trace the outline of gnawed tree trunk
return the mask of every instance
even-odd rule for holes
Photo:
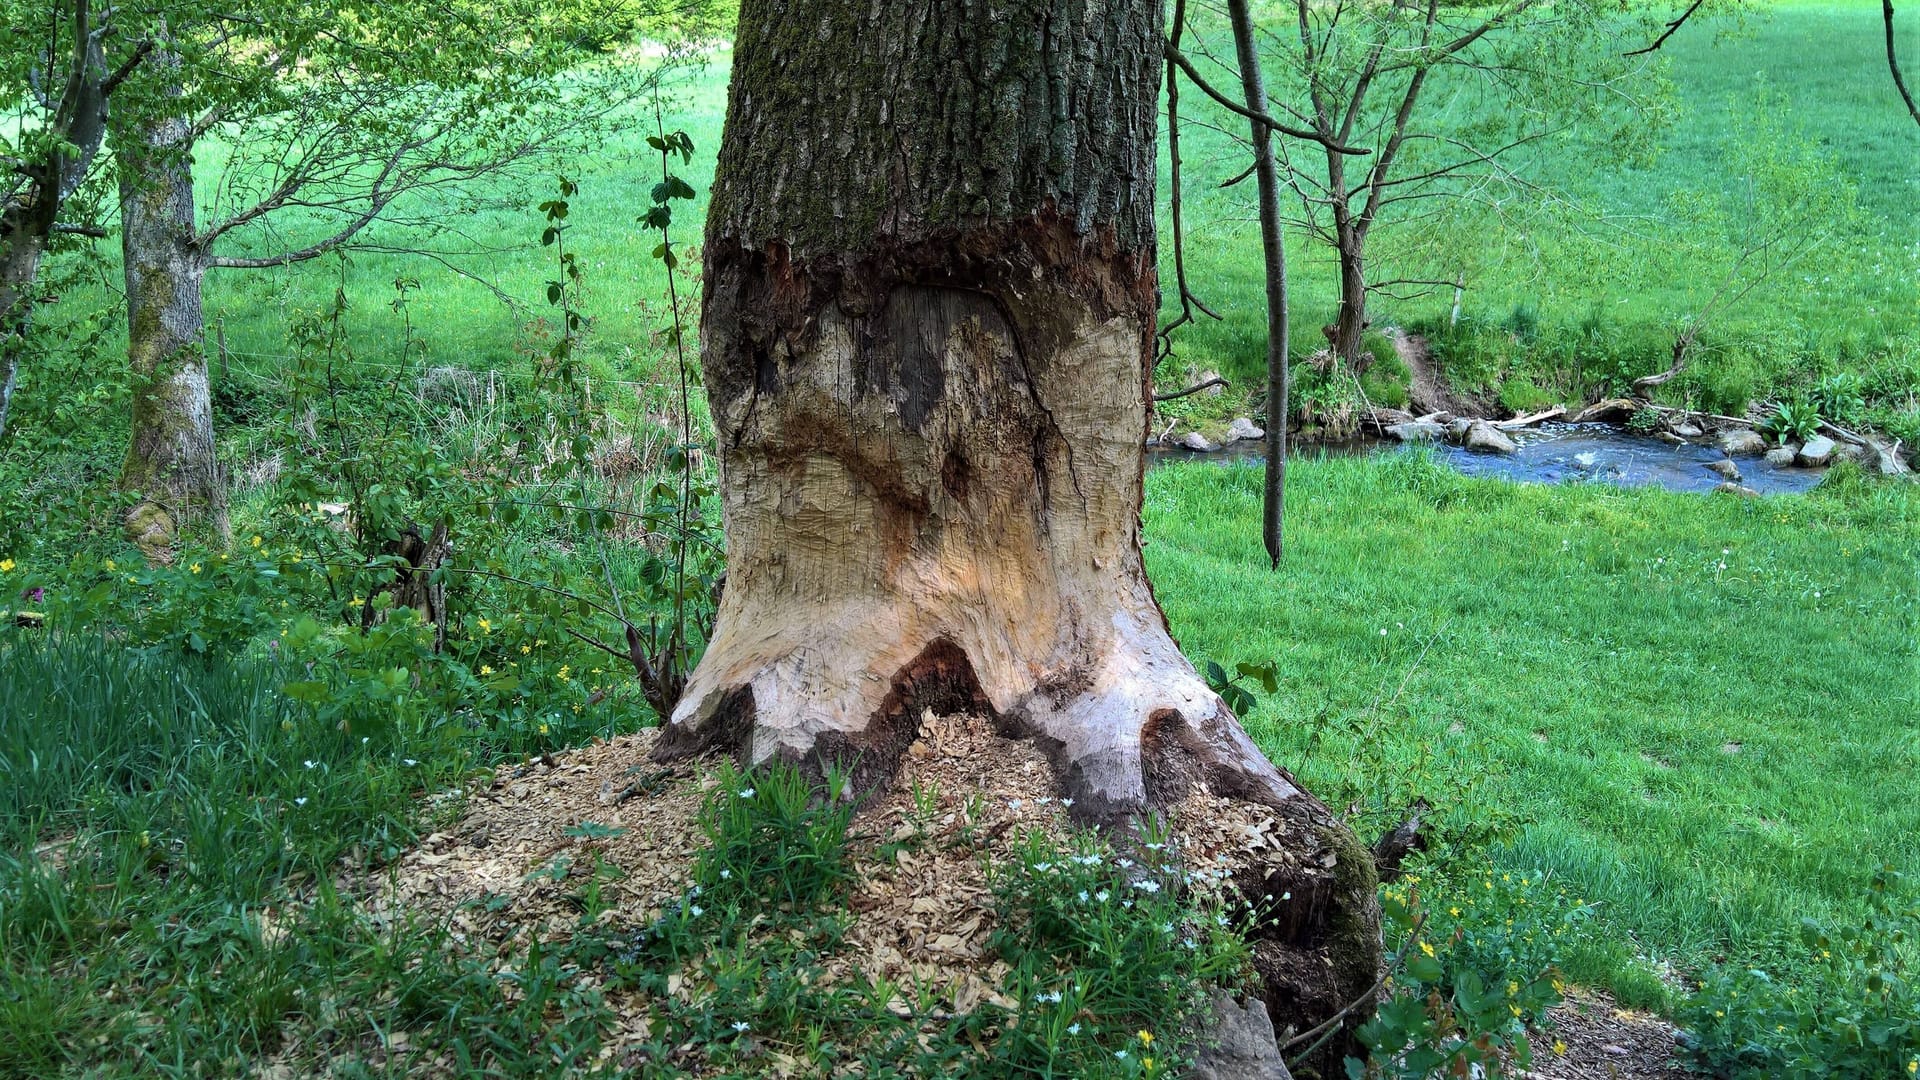
[[[197,239],[189,125],[182,118],[161,116],[116,125],[114,134],[119,173],[123,253],[128,309],[129,360],[134,377],[129,447],[120,478],[121,489],[140,493],[126,520],[127,534],[152,556],[170,548],[189,523],[204,524],[224,536],[228,530],[224,480],[216,457],[209,381],[205,357],[202,282],[210,261]],[[161,59],[152,68],[169,74],[177,67]]]
[[[1140,545],[1143,462],[1157,288],[1153,215],[1161,18],[1158,0],[872,4],[860,0],[746,0],[741,11],[731,94],[706,235],[702,360],[720,446],[729,567],[715,633],[658,745],[663,758],[725,747],[749,760],[843,761],[863,789],[888,778],[926,710],[980,709],[1047,750],[1078,818],[1109,823],[1181,800],[1194,784],[1277,808],[1307,862],[1324,867],[1311,916],[1291,929],[1321,989],[1296,995],[1329,1013],[1370,987],[1379,957],[1371,862],[1341,824],[1262,755],[1175,645],[1144,573]]]

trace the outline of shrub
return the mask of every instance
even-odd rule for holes
[[[1838,372],[1820,381],[1814,388],[1811,395],[1811,403],[1821,417],[1833,423],[1850,425],[1858,423],[1866,409],[1864,380],[1858,375],[1848,372]]]
[[[1772,970],[1731,966],[1709,971],[1683,1005],[1678,1016],[1687,1031],[1684,1048],[1696,1064],[1714,1075],[1741,1080],[1768,1078],[1891,1077],[1920,1074],[1920,987],[1915,984],[1920,936],[1920,910],[1900,894],[1901,875],[1888,868],[1873,875],[1868,894],[1868,912],[1856,923],[1832,928],[1809,920],[1803,923],[1797,942],[1777,950],[1782,962]]]
[[[719,785],[709,794],[700,818],[707,845],[696,861],[694,880],[713,905],[753,904],[772,898],[797,913],[826,902],[848,879],[851,873],[845,859],[846,835],[855,807],[843,796],[848,780],[839,770],[828,770],[823,787],[817,788],[796,765],[776,761],[744,774],[727,765],[721,770]]]
[[[1543,874],[1490,870],[1485,873],[1430,883],[1431,898],[1422,897],[1422,875],[1410,874],[1402,884],[1382,887],[1383,922],[1394,957],[1384,1000],[1357,1034],[1370,1053],[1367,1060],[1347,1059],[1349,1077],[1416,1080],[1443,1075],[1504,1075],[1508,1064],[1524,1070],[1532,1062],[1528,1026],[1541,1023],[1564,992],[1558,969],[1562,944],[1591,910],[1548,882]]]
[[[1177,1032],[1203,1004],[1206,987],[1237,982],[1246,972],[1250,954],[1225,911],[1205,908],[1174,865],[1163,839],[1151,823],[1143,829],[1131,858],[1118,853],[1091,831],[1062,840],[1042,833],[1029,833],[1009,865],[999,869],[993,881],[1000,924],[991,941],[1012,969],[1010,991],[1022,1010],[1017,1024],[1009,1026],[995,1047],[996,1075],[1147,1076],[1177,1075]]]
[[[1761,422],[1758,429],[1778,445],[1785,445],[1790,442],[1806,442],[1818,433],[1821,417],[1817,409],[1803,401],[1795,399],[1778,403],[1773,414]]]

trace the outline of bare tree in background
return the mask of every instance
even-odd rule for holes
[[[127,531],[150,552],[165,548],[192,519],[224,531],[224,485],[217,465],[204,345],[203,282],[208,270],[278,268],[349,248],[405,251],[446,261],[458,214],[480,208],[474,182],[523,179],[592,144],[614,113],[650,88],[663,65],[624,58],[593,62],[576,44],[585,30],[620,39],[658,18],[623,4],[580,7],[558,22],[535,0],[504,0],[487,5],[373,4],[234,3],[171,16],[152,30],[167,43],[161,61],[146,67],[139,108],[115,119],[110,138],[118,158],[131,365],[135,378],[129,446],[119,483],[140,496],[127,516]],[[219,142],[225,159],[214,176],[197,164],[207,141]],[[698,23],[703,4],[672,6],[675,20]]]
[[[97,156],[105,137],[110,102],[151,50],[151,41],[125,34],[112,8],[97,9],[87,0],[58,4],[0,3],[0,98],[22,103],[17,124],[0,126],[0,254],[0,436],[4,432],[38,292],[40,270],[47,252],[64,236],[99,236],[103,231],[85,206],[77,218],[68,212],[96,172]],[[113,65],[108,62],[106,43],[113,38],[128,46]]]

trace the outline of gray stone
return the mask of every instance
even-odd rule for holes
[[[1517,452],[1518,446],[1512,439],[1491,424],[1484,421],[1473,421],[1465,435],[1464,444],[1466,448],[1473,451],[1503,454],[1512,454]]]
[[[1196,378],[1196,384],[1203,384],[1213,380],[1221,380],[1222,376],[1216,371],[1210,369],[1199,372]],[[1217,397],[1221,395],[1225,387],[1217,383],[1200,392],[1208,397]]]
[[[1796,457],[1796,450],[1791,447],[1778,447],[1765,452],[1764,461],[1769,467],[1778,468],[1790,467],[1794,465]]]
[[[1728,431],[1722,434],[1717,442],[1721,451],[1730,457],[1755,456],[1763,454],[1767,449],[1764,437],[1758,432],[1745,428]]]
[[[1707,463],[1704,467],[1730,481],[1739,481],[1742,477],[1737,465],[1731,460],[1720,460]]]
[[[1220,445],[1209,441],[1200,432],[1190,432],[1180,438],[1177,445],[1181,448],[1191,451],[1205,453],[1220,450]]]
[[[1424,442],[1439,441],[1447,435],[1447,428],[1437,423],[1412,421],[1389,426],[1384,430],[1389,436],[1403,442]]]
[[[1229,425],[1225,433],[1223,442],[1250,441],[1264,439],[1266,433],[1263,429],[1255,425],[1250,418],[1235,418]]]
[[[1682,422],[1671,428],[1674,434],[1688,440],[1700,438],[1704,433],[1700,427],[1690,422]]]
[[[1376,407],[1371,412],[1369,417],[1376,427],[1383,429],[1390,426],[1414,421],[1415,417],[1405,410],[1387,407]]]
[[[1457,443],[1464,442],[1475,421],[1462,417],[1457,417],[1446,423],[1446,429],[1449,439]]]
[[[1759,492],[1752,488],[1741,485],[1732,481],[1726,481],[1718,485],[1713,489],[1716,493],[1720,493],[1752,498],[1759,497]]]
[[[1668,431],[1658,431],[1653,436],[1660,441],[1670,444],[1677,445],[1681,445],[1685,444],[1686,440],[1680,436]]]
[[[1293,1080],[1279,1050],[1275,1034],[1265,1006],[1259,998],[1249,997],[1244,1005],[1238,1003],[1225,991],[1215,990],[1211,1005],[1212,1023],[1197,1034],[1200,1045],[1195,1062],[1187,1074],[1189,1080]]]
[[[1799,464],[1806,467],[1818,467],[1828,465],[1833,457],[1837,447],[1833,440],[1824,436],[1816,435],[1802,446],[1796,459]]]

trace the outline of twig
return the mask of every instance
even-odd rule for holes
[[[1173,400],[1191,395],[1214,386],[1229,387],[1230,385],[1226,379],[1216,376],[1183,390],[1167,394],[1158,394],[1154,396],[1154,401],[1159,402]]]
[[[1282,123],[1267,113],[1256,111],[1228,97],[1208,83],[1186,56],[1169,43],[1165,50],[1167,59],[1184,73],[1209,97],[1229,110],[1285,135],[1317,143],[1336,153],[1352,155],[1366,155],[1372,153],[1371,149],[1346,145],[1331,137],[1310,129]]]
[[[1920,109],[1905,82],[1897,57],[1895,41],[1894,9],[1892,0],[1883,0],[1883,18],[1885,29],[1885,43],[1888,65],[1896,88],[1916,123],[1920,123]]]
[[[1702,6],[1705,0],[1696,0],[1678,17],[1667,24],[1667,29],[1651,44],[1643,48],[1624,53],[1623,56],[1635,56],[1650,53],[1657,50],[1684,25],[1689,18]],[[1888,11],[1891,11],[1890,0],[1885,0],[1888,4]]]

